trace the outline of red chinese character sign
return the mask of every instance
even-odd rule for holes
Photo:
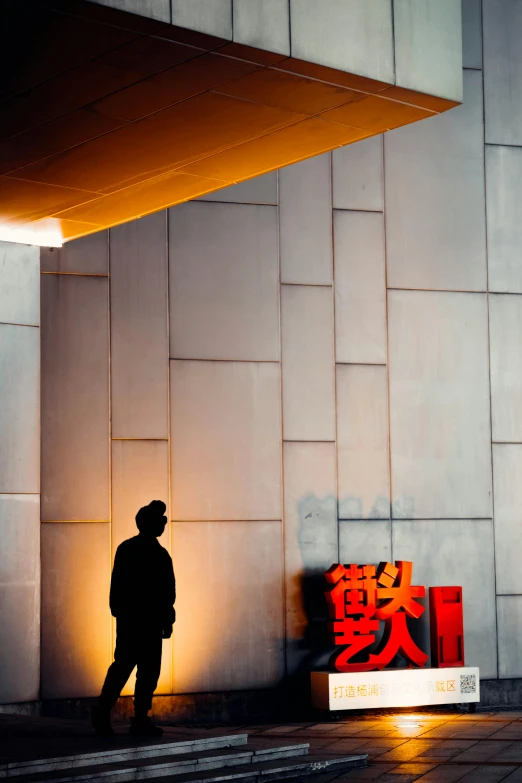
[[[332,565],[324,576],[331,587],[325,594],[328,603],[330,620],[328,628],[338,649],[330,661],[337,672],[361,672],[385,669],[397,654],[402,655],[410,666],[423,667],[430,656],[419,648],[411,636],[407,623],[407,617],[418,620],[426,609],[417,599],[426,597],[425,587],[412,585],[412,563],[408,561],[396,561],[395,566],[388,562],[378,565]],[[463,654],[462,588],[436,588],[439,592],[433,593],[430,588],[431,605],[432,645],[435,638],[440,655],[432,651],[434,666],[464,665]],[[380,621],[385,621],[384,633],[377,649],[368,653],[365,660],[361,660],[361,653],[375,645],[376,634],[380,627]]]
[[[462,599],[462,587],[429,587],[430,611],[430,626],[432,661],[432,665],[438,667],[464,666],[464,641]]]

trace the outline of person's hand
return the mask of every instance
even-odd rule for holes
[[[173,625],[171,624],[166,624],[163,626],[162,633],[162,638],[167,639],[171,637],[172,635],[173,629]]]

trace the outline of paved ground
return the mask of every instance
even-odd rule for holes
[[[365,770],[339,774],[329,774],[313,778],[316,783],[374,781],[381,783],[409,783],[414,780],[434,783],[452,783],[459,780],[468,783],[522,783],[522,711],[470,713],[445,712],[371,715],[347,718],[335,722],[223,727],[167,727],[164,740],[170,741],[187,736],[206,736],[213,734],[246,733],[270,743],[293,742],[309,742],[312,749],[326,755],[368,753],[370,765]],[[93,737],[89,725],[85,722],[0,715],[0,743],[2,760],[42,757],[98,750],[101,741]],[[120,729],[116,739],[102,742],[104,747],[130,745],[130,737]]]
[[[497,712],[400,714],[348,719],[338,723],[287,725],[256,729],[256,736],[293,739],[310,742],[312,748],[321,749],[321,753],[368,753],[369,765],[366,770],[319,777],[317,783],[372,781],[380,783],[409,783],[415,781],[434,783],[452,783],[458,781],[469,783],[522,783],[522,711]]]

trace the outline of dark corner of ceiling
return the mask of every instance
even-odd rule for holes
[[[21,71],[25,68],[27,62],[33,58],[40,46],[40,42],[45,39],[46,31],[53,23],[52,13],[44,0],[0,0],[0,71],[2,75],[0,81],[0,101],[17,91],[15,86]]]

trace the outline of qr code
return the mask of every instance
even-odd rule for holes
[[[461,693],[476,693],[476,675],[460,675],[460,687]]]

